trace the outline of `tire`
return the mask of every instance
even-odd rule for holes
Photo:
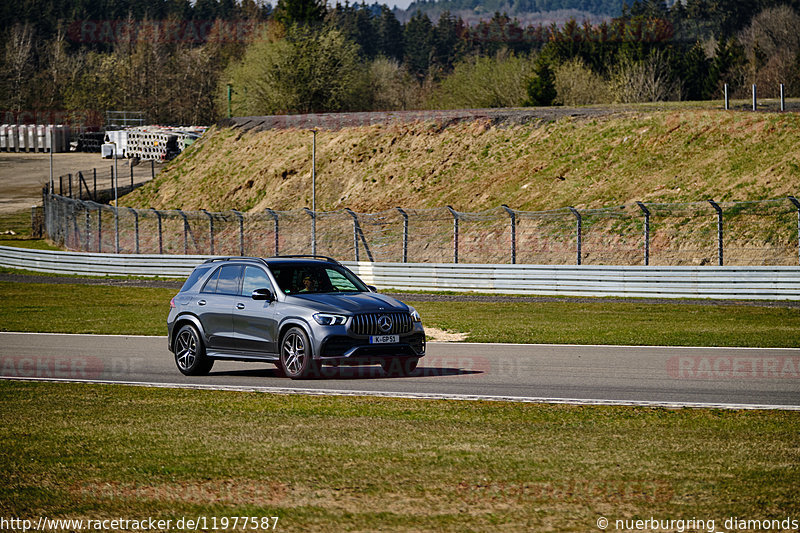
[[[306,334],[300,327],[293,327],[285,333],[281,340],[280,357],[280,363],[279,367],[287,377],[294,379],[306,379],[313,376],[318,376],[318,365],[313,359],[310,343]]]
[[[207,374],[213,366],[214,360],[207,357],[205,347],[199,333],[195,327],[189,323],[180,328],[176,336],[174,345],[175,361],[179,371],[185,375],[192,376],[203,375]]]
[[[391,376],[410,376],[415,372],[420,358],[414,357],[396,357],[394,358],[382,360],[380,364],[385,373]]]

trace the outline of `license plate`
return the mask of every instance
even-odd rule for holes
[[[398,343],[399,343],[399,335],[382,335],[378,336],[370,336],[370,344]]]

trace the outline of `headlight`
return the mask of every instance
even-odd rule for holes
[[[341,325],[345,324],[347,317],[342,315],[329,314],[325,313],[318,313],[313,315],[313,317],[318,324],[326,326],[330,326]]]
[[[418,323],[422,322],[420,314],[412,307],[409,306],[409,311],[411,316],[412,322]]]

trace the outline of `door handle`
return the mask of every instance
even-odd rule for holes
[[[198,303],[198,305],[202,306],[207,304],[206,300],[199,300]]]
[[[238,303],[236,307],[237,307],[237,309],[241,310],[245,309],[245,304],[241,303]]]

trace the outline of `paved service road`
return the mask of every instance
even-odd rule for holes
[[[423,358],[415,375],[404,378],[388,378],[377,366],[334,369],[325,367],[327,378],[294,382],[279,375],[274,366],[268,364],[217,362],[209,376],[189,378],[178,373],[164,337],[111,336],[0,333],[0,376],[9,377],[44,378],[231,387],[375,393],[385,395],[435,396],[439,395],[501,397],[512,399],[584,400],[588,403],[651,402],[670,404],[711,404],[764,405],[800,408],[800,349],[697,348],[429,343],[427,356]]]

